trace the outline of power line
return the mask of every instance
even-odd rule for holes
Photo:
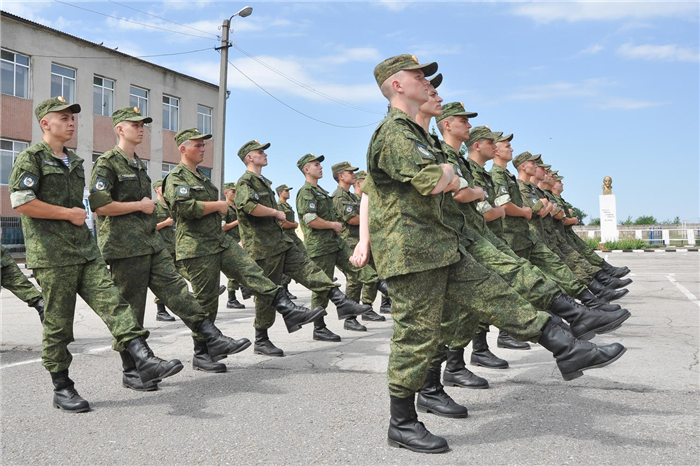
[[[320,96],[344,106],[361,111],[381,115],[385,113],[357,106],[341,100],[317,90],[303,83],[280,71],[271,66],[234,44],[231,45],[243,54],[265,67],[288,80],[309,91]]]
[[[340,125],[324,121],[311,116],[295,108],[281,100],[272,94],[248,76],[241,70],[237,67],[230,61],[227,62],[242,75],[257,87],[268,95],[275,100],[293,111],[303,116],[312,120],[326,125],[340,128],[355,129],[368,127],[377,125],[381,120],[369,124],[357,126],[352,126]]]
[[[182,32],[143,23],[123,18],[82,7],[69,3],[58,0],[53,0],[54,2],[72,7],[78,9],[100,15],[116,19],[122,21],[143,26],[168,32],[173,33],[194,37],[211,40],[209,37]]]
[[[173,24],[206,34],[208,34],[220,38],[220,36],[216,34],[201,30],[187,25],[181,24],[165,18],[160,17],[156,15],[140,10],[118,2],[111,0],[106,0],[112,3],[121,6],[146,15],[162,20]]]
[[[168,53],[162,54],[145,55],[137,56],[131,56],[134,58],[148,58],[168,56],[181,55],[195,53],[204,51],[209,50],[217,50],[213,47],[208,47],[206,48],[189,51]],[[122,57],[112,56],[97,57],[75,56],[66,56],[44,55],[32,55],[33,57],[50,58],[60,58],[83,59],[117,59]],[[108,48],[109,51],[116,51],[114,50]]]

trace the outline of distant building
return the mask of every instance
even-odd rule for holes
[[[211,133],[216,124],[218,101],[218,86],[148,62],[2,11],[1,16],[1,35],[0,156],[0,214],[4,228],[3,243],[13,243],[7,236],[9,224],[18,224],[12,217],[20,217],[11,207],[7,182],[15,157],[34,142],[40,142],[42,135],[33,110],[38,103],[51,97],[62,96],[70,103],[78,102],[83,109],[77,117],[77,131],[67,145],[85,160],[86,182],[89,183],[93,163],[99,155],[115,146],[116,140],[110,115],[116,109],[127,106],[138,106],[142,113],[154,119],[146,130],[144,140],[137,150],[138,156],[147,161],[149,174],[153,180],[160,179],[179,163],[180,157],[173,138],[176,132],[187,127],[197,127],[202,133]],[[207,145],[203,167],[218,186],[219,169],[213,172],[213,142]]]

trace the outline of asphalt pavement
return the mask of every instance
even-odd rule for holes
[[[386,432],[389,420],[386,367],[393,322],[367,323],[367,333],[344,331],[331,304],[327,321],[331,329],[342,336],[342,343],[313,342],[310,326],[290,335],[279,317],[270,332],[271,339],[287,353],[283,359],[254,355],[252,348],[226,359],[228,373],[208,374],[191,370],[192,341],[183,322],[163,323],[155,321],[156,308],[150,295],[145,319],[151,346],[159,357],[181,359],[186,369],[162,382],[159,392],[138,393],[121,387],[120,356],[110,349],[110,335],[101,320],[79,298],[75,318],[75,342],[69,346],[74,358],[69,373],[81,395],[91,403],[91,413],[69,414],[53,408],[51,379],[41,364],[41,327],[35,312],[4,289],[1,294],[0,397],[0,461],[3,465],[82,464],[465,464],[698,464],[700,456],[700,382],[698,361],[700,301],[700,252],[608,254],[609,262],[632,268],[630,293],[620,301],[633,315],[619,330],[592,340],[599,345],[619,341],[629,350],[618,362],[570,382],[563,381],[549,352],[535,343],[530,351],[496,349],[497,330],[492,328],[488,338],[494,353],[510,362],[510,370],[470,369],[490,382],[489,390],[447,389],[455,400],[469,407],[468,419],[447,419],[424,413],[419,417],[433,433],[447,437],[452,450],[442,455],[423,455],[386,446]],[[245,301],[246,310],[227,310],[222,294],[217,324],[228,336],[254,338],[252,300]],[[301,304],[310,304],[310,292],[293,282],[291,289]]]

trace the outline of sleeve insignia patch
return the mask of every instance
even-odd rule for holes
[[[416,142],[416,147],[423,157],[431,159],[434,159],[434,157],[428,150],[425,146],[421,144]]]
[[[181,186],[179,187],[178,188],[178,197],[189,197],[189,193],[190,189],[188,186]]]
[[[500,186],[500,190],[501,194],[507,194],[508,192],[508,190],[506,186]]]
[[[25,174],[20,183],[20,187],[22,188],[26,188],[31,189],[35,186],[38,180],[35,176],[28,173],[26,174]]]
[[[97,178],[94,186],[94,190],[97,191],[102,191],[106,189],[107,185],[107,181],[101,178]]]
[[[256,192],[254,192],[254,198],[257,200],[261,199],[260,198],[259,194]]]
[[[349,213],[353,212],[353,206],[351,205],[346,205],[346,208],[345,209],[347,213]]]
[[[314,212],[316,212],[317,206],[316,202],[312,201],[310,201],[308,205],[309,211]]]

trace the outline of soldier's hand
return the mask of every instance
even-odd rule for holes
[[[285,213],[281,211],[277,211],[275,214],[275,217],[281,222],[287,221],[286,220],[286,215]]]
[[[338,222],[331,222],[332,224],[332,228],[335,232],[340,233],[342,230],[342,224]]]
[[[163,225],[166,226],[172,226],[174,224],[174,220],[170,217],[169,217],[161,223],[165,224]]]
[[[541,198],[539,199],[545,206],[549,205],[549,200],[546,198]]]
[[[144,197],[140,202],[140,211],[141,211],[147,214],[151,214],[154,212],[155,206],[155,202],[151,199],[147,197]]]
[[[527,207],[523,207],[524,213],[525,213],[524,217],[526,220],[530,220],[532,217],[532,210],[531,208],[526,206]]]
[[[505,219],[506,215],[505,209],[504,208],[499,206],[500,207],[495,207],[493,208],[498,209],[497,211],[499,214],[500,218]]]
[[[485,200],[485,196],[483,188],[476,186],[472,188],[471,188],[478,196],[477,200],[480,201],[481,201]]]
[[[219,200],[221,201],[217,201],[217,205],[218,209],[217,209],[222,215],[226,215],[228,211],[228,205],[227,201],[223,200]]]
[[[351,263],[357,267],[362,267],[367,264],[369,260],[370,246],[368,242],[359,241],[354,250],[353,254],[349,259]]]
[[[77,207],[73,207],[68,210],[68,220],[73,224],[77,226],[81,226],[85,223],[86,217],[86,211],[83,209]]]
[[[452,180],[448,185],[446,188],[445,192],[455,192],[455,193],[459,191],[460,184],[460,180],[458,176],[454,176]]]

